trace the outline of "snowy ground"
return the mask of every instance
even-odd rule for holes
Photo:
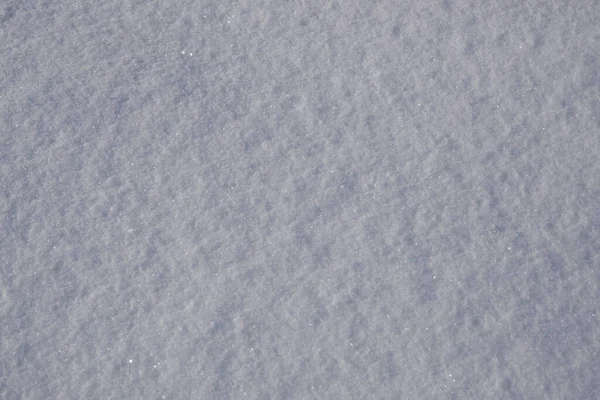
[[[0,11],[0,399],[600,399],[600,4],[598,0],[290,1],[165,1],[3,0]]]

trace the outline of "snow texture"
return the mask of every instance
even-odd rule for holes
[[[0,12],[0,399],[599,399],[600,393],[600,4],[597,0],[283,1],[4,0]]]

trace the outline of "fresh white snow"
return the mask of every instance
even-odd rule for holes
[[[0,6],[0,399],[600,399],[600,4],[597,0],[291,1],[6,0]]]

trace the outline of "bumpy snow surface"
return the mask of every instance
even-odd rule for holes
[[[598,0],[292,1],[120,0],[4,0],[0,10],[0,399],[596,399],[600,396],[600,5]]]

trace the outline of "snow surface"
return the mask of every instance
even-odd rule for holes
[[[292,1],[3,0],[0,11],[0,399],[600,399],[600,2],[596,0]]]

